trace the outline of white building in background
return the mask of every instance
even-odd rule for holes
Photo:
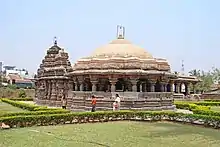
[[[29,75],[28,71],[24,69],[15,68],[17,67],[15,66],[4,66],[3,69],[3,74],[4,72],[5,76],[8,76],[10,74],[17,74],[22,77],[28,77]]]

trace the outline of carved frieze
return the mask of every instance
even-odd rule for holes
[[[151,70],[155,70],[155,69],[159,70],[163,70],[168,71],[170,70],[170,66],[169,65],[166,61],[158,63],[156,60],[150,61],[140,59],[138,60],[130,60],[122,59],[114,60],[108,59],[110,60],[98,60],[92,61],[94,60],[82,61],[78,61],[77,64],[74,65],[74,69],[76,70],[89,69],[136,69]]]

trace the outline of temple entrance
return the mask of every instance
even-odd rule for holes
[[[146,91],[147,92],[151,92],[151,85],[149,81],[147,79],[146,84],[146,89],[145,87]]]
[[[121,79],[120,77],[116,83],[116,91],[120,92],[124,92],[125,90],[126,81],[122,78]]]
[[[98,82],[97,87],[97,91],[101,91],[108,92],[110,89],[110,83],[108,79],[109,78],[101,78],[103,79],[99,79]]]
[[[161,92],[161,85],[159,81],[157,80],[156,84],[155,85],[155,92]]]
[[[102,90],[106,92],[109,92],[110,91],[110,87],[111,85],[107,77],[106,79],[102,79],[103,87],[103,89]]]
[[[85,91],[92,91],[92,83],[91,83],[89,78],[86,78],[84,82],[84,88],[83,86],[84,90]]]
[[[132,91],[132,83],[130,82],[130,78],[125,78],[124,81],[124,91]]]
[[[171,92],[172,85],[171,84],[167,84],[167,88],[166,86],[167,90],[166,92]]]

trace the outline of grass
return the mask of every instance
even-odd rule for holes
[[[220,112],[220,107],[218,106],[215,106],[211,107],[211,110]]]
[[[17,112],[21,112],[26,111],[20,108],[15,107],[11,105],[0,101],[0,113],[4,113]]]
[[[112,122],[104,123],[84,124],[66,125],[56,126],[47,126],[15,129],[5,130],[0,131],[0,147],[59,147],[61,146],[66,147],[85,147],[89,146],[94,147],[111,147],[115,146],[122,147],[134,147],[132,146],[141,147],[196,147],[219,147],[220,141],[220,131],[212,129],[180,124],[165,122],[152,123],[140,122],[130,122],[125,121],[121,122]]]

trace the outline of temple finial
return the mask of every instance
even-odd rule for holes
[[[57,37],[55,35],[54,40],[54,44],[56,47],[57,43]]]
[[[125,27],[121,26],[122,25],[117,25],[117,39],[124,39],[125,33]]]

